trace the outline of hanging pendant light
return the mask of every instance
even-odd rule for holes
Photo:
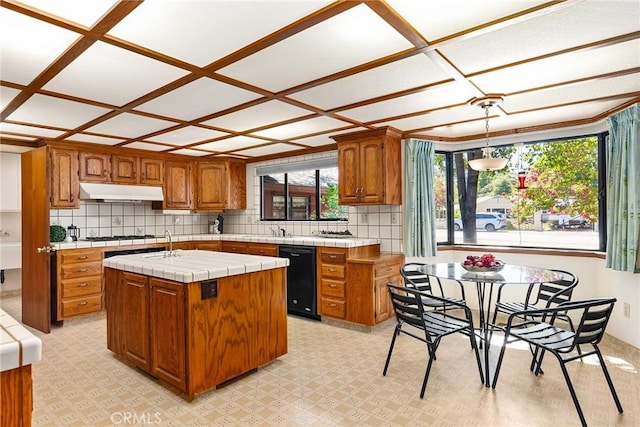
[[[470,168],[478,171],[499,170],[504,168],[508,162],[509,158],[492,157],[493,148],[489,146],[489,109],[503,100],[503,96],[499,95],[489,95],[479,98],[475,98],[469,102],[471,105],[478,106],[485,110],[485,128],[486,132],[485,139],[485,146],[483,149],[483,158],[471,160],[468,163]]]

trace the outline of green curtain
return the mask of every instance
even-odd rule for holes
[[[611,116],[607,120],[610,132],[607,166],[607,232],[606,267],[611,269],[638,273],[638,254],[640,235],[640,103]]]
[[[404,237],[405,255],[419,257],[432,256],[436,255],[435,209],[433,179],[434,159],[434,143],[426,141],[410,139],[405,142],[405,183],[404,206]]]

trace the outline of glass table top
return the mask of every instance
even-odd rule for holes
[[[460,263],[434,263],[423,266],[419,269],[426,274],[445,279],[464,281],[495,283],[527,284],[534,283],[555,281],[563,278],[562,274],[551,270],[542,268],[509,264],[505,264],[504,268],[497,272],[473,272],[465,270]]]

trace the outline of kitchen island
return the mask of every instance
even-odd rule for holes
[[[115,256],[103,260],[107,322],[107,347],[121,358],[182,391],[188,399],[252,371],[287,353],[286,259],[270,257],[194,250],[176,251],[177,256],[168,256],[169,252]]]

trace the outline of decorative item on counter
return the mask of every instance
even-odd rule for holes
[[[77,241],[80,236],[80,229],[72,224],[71,225],[67,227],[67,237],[71,237],[72,241]]]
[[[218,214],[216,220],[218,223],[218,233],[216,234],[222,234],[223,232],[223,225],[224,219],[221,214]]]
[[[493,254],[488,253],[481,256],[473,255],[467,256],[465,260],[460,264],[464,269],[471,272],[497,272],[503,269],[505,264],[503,261],[496,259]]]
[[[51,225],[50,228],[50,242],[61,242],[65,240],[66,236],[66,231],[62,226],[58,225]]]
[[[348,230],[340,231],[332,231],[320,230],[318,231],[318,235],[319,237],[330,238],[350,238],[354,237],[351,232],[347,229]]]

